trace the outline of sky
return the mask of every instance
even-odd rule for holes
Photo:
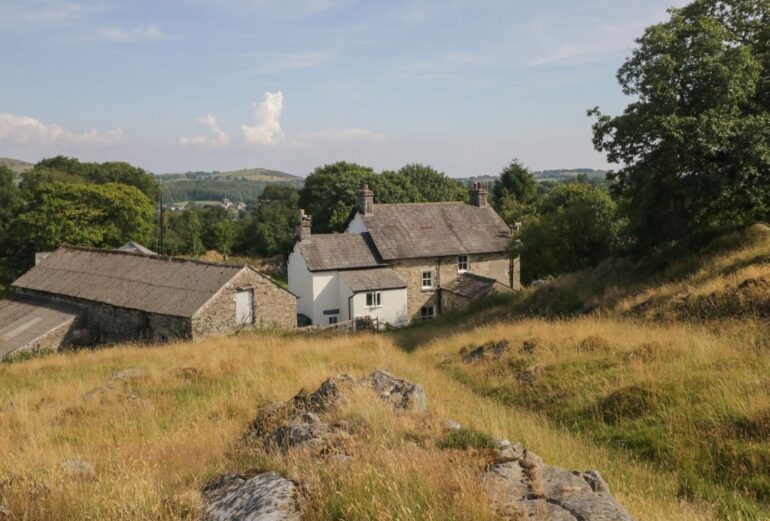
[[[615,75],[645,27],[667,19],[667,8],[685,5],[684,0],[177,0],[0,0],[0,155],[34,162],[60,153],[89,161],[124,160],[156,173],[263,167],[305,176],[317,166],[340,160],[354,161],[380,170],[396,169],[408,163],[426,163],[454,177],[496,174],[514,157],[535,170],[566,168],[606,168],[605,157],[593,150],[588,109],[597,106],[609,114],[619,113],[630,100],[623,96]]]

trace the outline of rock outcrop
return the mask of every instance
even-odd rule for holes
[[[301,520],[300,490],[298,485],[272,472],[268,472],[251,476],[233,473],[220,476],[208,483],[203,489],[202,494],[204,505],[203,520],[208,521],[297,521]]]
[[[483,478],[484,485],[495,508],[502,515],[522,519],[562,521],[632,521],[631,515],[609,494],[609,487],[597,471],[578,472],[547,465],[536,455],[524,449],[519,444],[513,445],[501,439],[496,455],[496,459]]]
[[[329,378],[311,393],[302,391],[288,401],[269,404],[261,408],[243,440],[248,443],[255,443],[264,450],[285,453],[297,447],[309,450],[312,455],[354,465],[354,459],[345,453],[345,447],[356,435],[356,428],[344,421],[331,421],[328,414],[347,400],[352,391],[360,389],[372,391],[372,399],[380,399],[390,404],[394,412],[411,411],[420,414],[427,412],[427,396],[420,386],[397,378],[383,370],[378,370],[368,376],[357,380],[348,375]],[[559,521],[632,521],[631,517],[611,495],[607,485],[597,471],[575,472],[547,465],[535,454],[505,440],[499,440],[494,457],[481,479],[492,506],[500,515],[501,519],[521,519]],[[301,517],[301,485],[271,472],[259,474],[225,474],[211,481],[202,491],[204,521],[246,520],[251,521],[298,521]],[[498,355],[509,347],[507,342],[484,347],[483,354]],[[450,432],[462,428],[457,421],[443,420],[443,432]],[[492,453],[487,450],[476,455],[483,458]]]

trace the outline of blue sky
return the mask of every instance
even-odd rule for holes
[[[0,155],[35,161],[54,154],[74,155],[84,160],[125,160],[157,173],[261,166],[304,175],[318,165],[343,159],[391,170],[410,162],[428,163],[454,177],[495,173],[515,156],[534,169],[607,166],[604,158],[593,150],[587,109],[597,105],[609,113],[620,112],[626,103],[614,76],[645,26],[665,19],[667,7],[685,5],[685,0],[418,0],[414,1],[380,0],[0,0],[0,67]]]

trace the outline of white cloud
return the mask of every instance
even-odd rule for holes
[[[281,91],[273,93],[265,92],[264,99],[258,106],[254,101],[254,124],[250,126],[248,125],[241,125],[241,129],[244,140],[249,143],[265,145],[272,145],[277,144],[284,134],[281,127],[281,118],[283,107],[283,95]]]
[[[214,116],[210,114],[199,118],[196,120],[209,129],[213,135],[212,137],[199,136],[191,137],[179,137],[179,143],[182,146],[224,146],[230,143],[230,135],[228,132],[221,130]]]
[[[80,133],[67,130],[56,124],[46,124],[34,118],[26,116],[18,116],[6,113],[0,113],[0,143],[12,145],[43,144],[56,144],[61,143],[78,144],[82,143],[101,144],[111,144],[123,142],[123,131],[119,128],[103,132],[93,129]]]
[[[111,27],[106,27],[99,30],[98,35],[101,39],[124,43],[133,43],[138,42],[169,39],[171,36],[163,32],[160,27],[154,24],[144,24],[132,29],[126,29]]]
[[[301,140],[316,141],[360,142],[377,142],[385,140],[386,136],[371,131],[371,130],[359,128],[349,128],[345,129],[330,129],[314,132],[306,133],[301,136]]]

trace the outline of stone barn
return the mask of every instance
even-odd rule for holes
[[[201,339],[253,328],[294,328],[296,324],[296,297],[251,267],[204,262],[122,251],[90,249],[62,246],[13,283],[15,291],[12,297],[0,302],[0,358],[18,352],[57,348],[62,345],[113,343],[130,341],[159,342],[175,339]]]

